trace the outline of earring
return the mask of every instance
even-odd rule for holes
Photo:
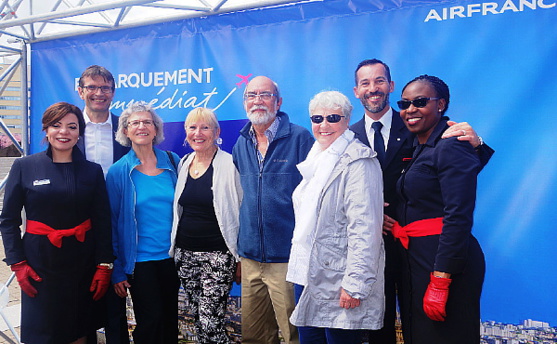
[[[215,142],[216,142],[217,145],[221,145],[223,141],[221,137],[218,137]]]

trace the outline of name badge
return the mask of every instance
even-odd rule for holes
[[[37,180],[33,181],[33,186],[49,185],[50,184],[50,180],[48,179],[44,179],[40,180]]]

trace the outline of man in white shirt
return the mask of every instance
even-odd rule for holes
[[[114,77],[106,68],[96,65],[92,65],[83,72],[79,80],[78,92],[81,99],[85,100],[84,119],[86,124],[84,136],[78,141],[78,146],[85,155],[87,160],[100,164],[106,177],[109,167],[129,151],[129,147],[124,147],[115,141],[115,133],[118,127],[118,117],[110,113],[110,105],[114,97],[115,87]],[[129,337],[126,312],[126,299],[118,297],[113,288],[109,288],[106,297],[106,321],[105,332],[107,344],[129,344]],[[87,342],[96,343],[96,334],[90,334]]]
[[[115,83],[112,75],[106,68],[96,65],[92,65],[85,70],[81,76],[79,81],[78,92],[80,96],[85,102],[85,107],[83,111],[86,125],[85,134],[81,141],[78,145],[89,161],[95,162],[101,165],[105,175],[111,165],[129,151],[129,147],[124,147],[115,141],[115,135],[118,125],[118,117],[110,113],[110,105],[114,96],[115,90]]]

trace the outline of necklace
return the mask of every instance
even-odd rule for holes
[[[199,165],[201,162],[201,168],[204,168],[203,164],[198,158],[200,157],[196,155],[194,158],[193,174],[196,176],[197,176],[200,174],[200,170]],[[218,149],[212,154],[211,160],[209,161],[209,165],[210,163],[214,157]]]
[[[198,176],[200,172],[199,171],[198,167],[199,161],[196,161],[195,163],[194,170],[193,172],[195,176]]]

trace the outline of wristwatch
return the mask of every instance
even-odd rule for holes
[[[111,270],[113,269],[113,263],[100,263],[97,265],[106,267]]]

